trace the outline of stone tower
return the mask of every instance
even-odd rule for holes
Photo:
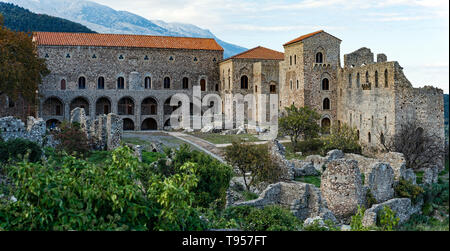
[[[293,104],[298,107],[307,106],[314,109],[321,114],[321,126],[329,128],[337,118],[337,73],[340,68],[340,46],[341,40],[323,31],[319,31],[302,36],[284,44],[285,54],[285,60],[280,63],[280,82],[281,86],[280,99],[280,108],[282,109]]]

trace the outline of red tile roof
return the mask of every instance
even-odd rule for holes
[[[173,37],[163,36],[132,35],[112,34],[79,33],[41,32],[33,32],[33,38],[37,45],[64,46],[87,46],[110,47],[126,47],[149,48],[178,49],[201,50],[206,50],[223,51],[223,49],[214,39],[210,38]]]
[[[304,35],[299,37],[284,44],[283,46],[285,46],[301,41],[305,39],[313,36],[320,33],[324,32],[324,30],[319,30],[321,31],[318,31]]]
[[[256,59],[275,60],[284,60],[284,53],[283,53],[263,47],[259,46],[258,47],[251,49],[231,57],[227,59]]]

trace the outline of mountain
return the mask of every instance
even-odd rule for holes
[[[227,58],[247,50],[248,49],[225,42],[217,37],[210,31],[190,24],[176,23],[169,23],[159,20],[150,20],[126,11],[117,11],[109,7],[94,2],[82,0],[78,1],[70,0],[0,0],[1,1],[13,3],[37,13],[41,13],[62,18],[85,25],[86,27],[100,33],[128,34],[149,35],[196,37],[214,38],[224,49],[224,57]]]
[[[0,13],[3,17],[4,25],[11,30],[27,32],[36,31],[64,32],[73,32],[94,33],[93,31],[82,25],[71,21],[46,15],[38,14],[33,13],[21,7],[17,6],[13,4],[0,2]]]

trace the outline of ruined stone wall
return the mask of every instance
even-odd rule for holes
[[[396,83],[394,71],[395,73],[396,62],[385,62],[383,63],[374,63],[363,66],[355,67],[345,67],[339,73],[338,121],[354,127],[358,130],[361,144],[368,147],[379,147],[382,132],[384,136],[391,135],[395,132],[396,116],[394,115],[396,99],[394,91]],[[388,78],[386,83],[384,76],[386,69]],[[376,83],[376,72],[378,72],[378,86]],[[366,80],[366,73],[368,73],[368,83]],[[359,78],[359,84],[357,78],[359,72]],[[370,134],[370,143],[369,140],[369,132]]]
[[[23,121],[26,121],[28,116],[36,116],[37,108],[36,110],[36,105],[31,105],[26,102],[23,98],[19,97],[14,100],[13,100],[6,95],[0,93],[0,117],[13,116],[17,118],[19,118]]]
[[[223,59],[223,51],[183,50],[155,49],[147,48],[120,48],[65,46],[39,46],[38,51],[40,57],[46,59],[48,67],[52,73],[44,79],[43,83],[40,87],[41,99],[40,106],[41,116],[46,120],[55,119],[60,121],[69,119],[70,113],[70,105],[75,98],[80,97],[87,101],[89,107],[85,107],[89,116],[96,114],[96,102],[104,96],[110,103],[110,112],[118,114],[118,101],[125,97],[131,98],[134,103],[133,115],[121,116],[122,119],[127,118],[133,121],[135,130],[140,130],[142,122],[149,117],[157,122],[158,129],[162,129],[169,116],[164,116],[164,102],[174,94],[182,92],[192,96],[192,87],[200,84],[201,79],[206,79],[206,88],[209,93],[214,93],[219,82],[218,62]],[[141,102],[148,97],[153,97],[157,103],[157,115],[141,115]],[[45,103],[51,96],[59,99],[62,104],[62,114],[58,116],[48,110]],[[78,88],[78,77],[86,77],[86,89],[82,90]],[[120,76],[125,79],[125,88],[121,90],[117,89],[117,80]],[[104,77],[105,86],[103,90],[97,88],[98,77]],[[144,89],[144,77],[151,77],[151,89]],[[189,79],[189,88],[185,90],[182,86],[182,81],[185,76]],[[164,80],[166,76],[170,78],[170,89],[164,89]],[[61,82],[64,78],[66,82],[66,90],[61,90]]]

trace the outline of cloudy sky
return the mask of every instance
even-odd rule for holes
[[[322,29],[342,39],[341,50],[343,54],[351,52],[362,47],[370,47],[374,53],[386,53],[389,60],[396,60],[402,65],[407,76],[412,81],[414,86],[435,85],[449,92],[449,5],[448,0],[337,0],[278,0],[169,0],[93,0],[119,10],[126,10],[151,19],[159,19],[170,22],[190,23],[210,30],[223,40],[249,48],[259,45],[282,51],[282,44],[303,34]]]

